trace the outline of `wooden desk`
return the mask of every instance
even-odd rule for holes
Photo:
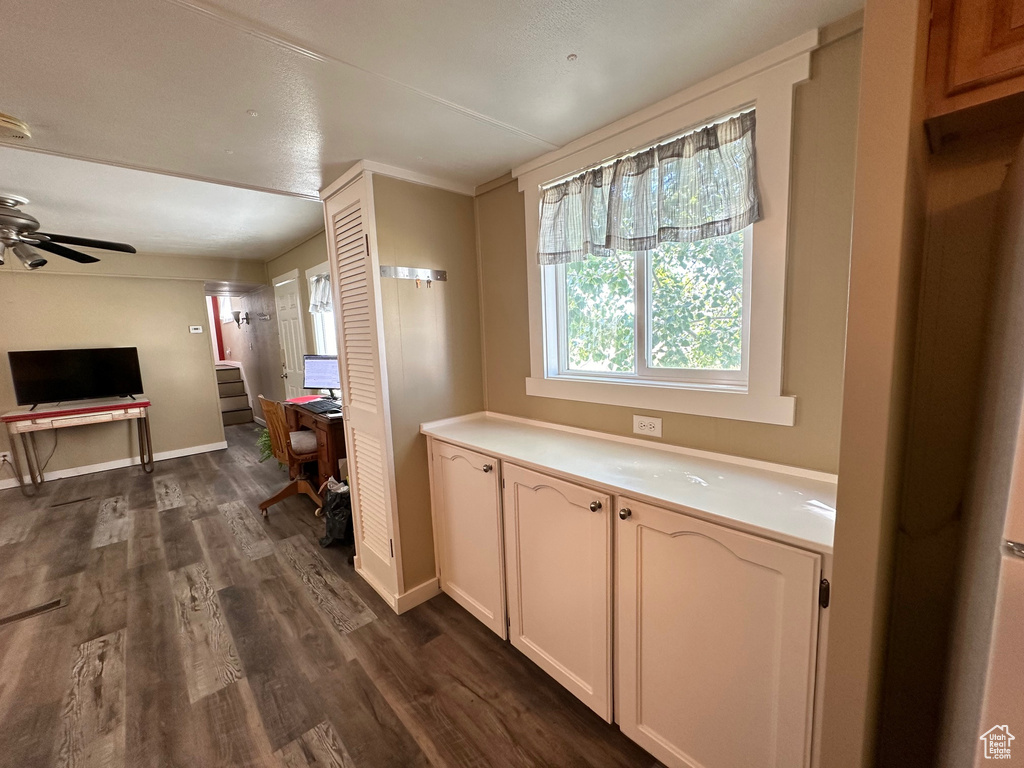
[[[24,495],[29,496],[28,486],[24,482],[16,439],[20,440],[31,485],[37,491],[44,482],[43,471],[38,458],[34,433],[38,431],[126,420],[135,420],[137,426],[140,462],[144,471],[151,474],[154,467],[154,461],[148,411],[151,403],[148,399],[141,397],[135,400],[113,399],[86,401],[61,405],[43,405],[33,411],[23,408],[1,415],[0,419],[5,425],[9,439],[14,466],[19,484]]]
[[[338,461],[346,457],[344,425],[343,418],[339,417],[330,418],[323,414],[317,414],[304,408],[297,404],[285,401],[284,406],[285,414],[289,431],[295,431],[304,427],[315,432],[317,440],[318,470],[317,489],[330,477],[334,476],[336,480],[345,480],[338,477]]]

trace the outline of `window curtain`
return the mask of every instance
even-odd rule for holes
[[[330,313],[333,309],[329,274],[321,274],[312,278],[310,282],[310,301],[309,312],[312,314]]]
[[[617,251],[641,251],[655,249],[661,242],[693,242],[736,232],[761,219],[762,214],[756,176],[755,113],[750,111],[730,119],[586,171],[577,176],[542,190],[537,260],[542,264],[556,264],[612,255]]]

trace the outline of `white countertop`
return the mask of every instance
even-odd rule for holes
[[[648,446],[646,442],[574,430],[492,414],[481,413],[422,425],[423,434],[519,464],[564,476],[612,493],[622,493],[642,501],[668,506],[701,518],[826,554],[831,553],[834,533],[836,487],[830,476],[730,457],[688,454],[685,450]]]

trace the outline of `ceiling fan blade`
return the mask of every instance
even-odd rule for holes
[[[136,249],[132,246],[128,244],[84,238],[55,234],[39,232],[38,234],[47,237],[51,242],[114,251],[129,253],[137,253]]]
[[[50,241],[40,241],[32,246],[37,249],[49,252],[79,263],[94,263],[100,261],[98,258],[63,246]]]

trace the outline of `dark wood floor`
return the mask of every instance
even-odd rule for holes
[[[0,492],[0,618],[60,598],[66,606],[0,626],[0,766],[188,766],[653,766],[657,761],[587,709],[536,667],[443,595],[399,617],[347,565],[351,550],[316,546],[323,527],[307,499],[296,497],[275,506],[264,523],[255,505],[286,482],[275,462],[257,463],[255,425],[228,427],[229,450],[158,463],[153,476],[132,468],[46,483],[40,496],[26,500],[17,489]]]

